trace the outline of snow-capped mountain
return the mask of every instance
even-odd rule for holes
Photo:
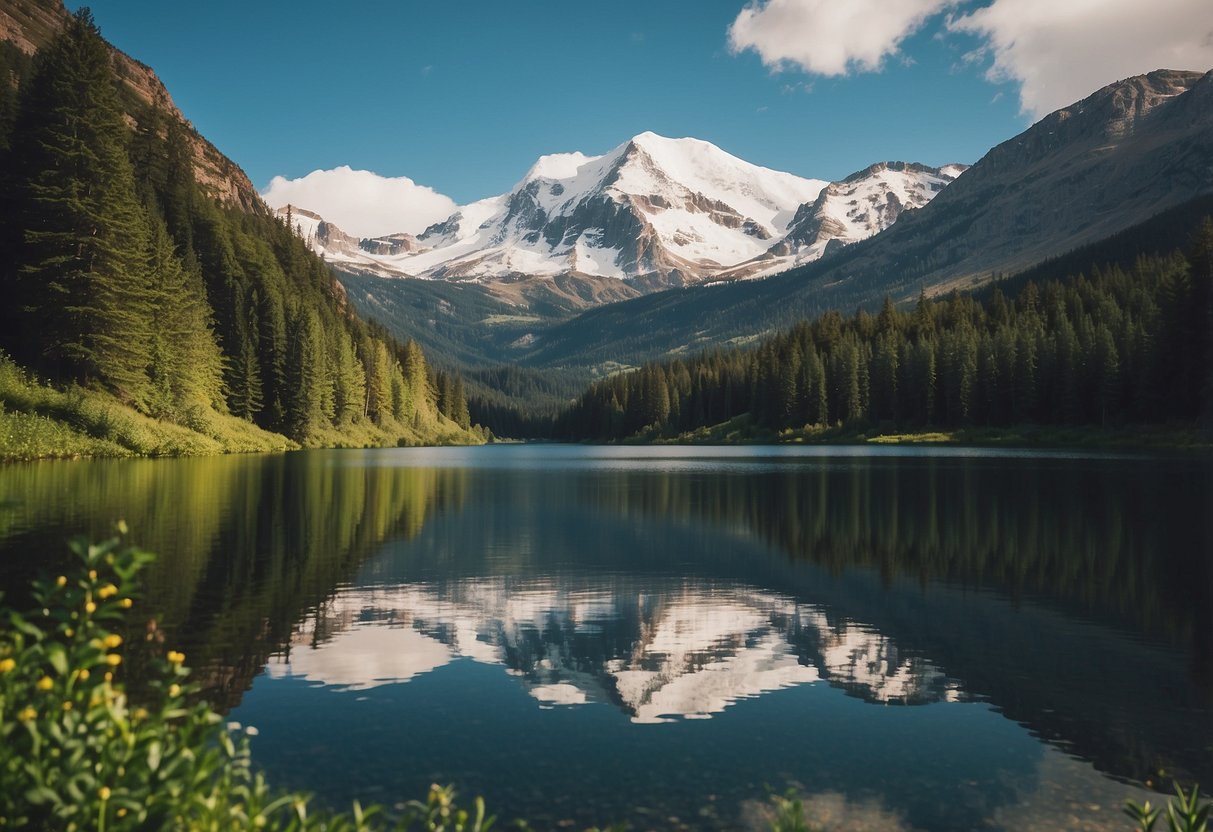
[[[324,206],[282,207],[278,213],[291,212],[291,225],[328,259],[348,269],[375,274],[486,282],[567,275],[624,280],[642,290],[694,283],[713,277],[765,275],[824,255],[834,239],[844,245],[887,228],[905,208],[922,206],[964,168],[958,164],[939,169],[904,163],[879,163],[836,184],[752,165],[705,141],[642,133],[600,157],[569,153],[542,156],[510,192],[462,206],[452,216],[415,237],[405,234],[358,240],[322,220]]]
[[[968,167],[962,164],[951,164],[936,168],[917,163],[881,162],[824,187],[814,201],[800,206],[781,238],[760,257],[722,273],[720,277],[744,277],[765,276],[816,260],[846,245],[866,239],[890,227],[905,210],[921,208]]]
[[[904,210],[921,208],[948,184],[967,169],[966,165],[952,164],[937,168],[915,163],[885,162],[875,164],[840,181],[827,185],[813,203],[800,206],[780,243],[770,250],[776,255],[794,255],[797,263],[819,259],[829,248],[862,240],[891,226]]]

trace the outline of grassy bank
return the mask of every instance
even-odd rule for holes
[[[834,444],[928,445],[992,447],[1190,450],[1213,450],[1213,439],[1201,430],[1188,426],[1046,426],[1024,425],[1001,428],[960,428],[903,430],[894,427],[848,426],[813,426],[777,431],[758,425],[746,414],[717,425],[701,428],[672,437],[649,432],[628,440],[629,444]]]
[[[45,384],[4,356],[0,356],[0,462],[86,456],[119,457],[192,455],[285,450],[299,446],[286,437],[263,430],[250,423],[201,405],[183,414],[180,424],[144,416],[107,393],[75,386],[62,389]]]
[[[281,451],[306,447],[374,447],[434,444],[478,444],[488,438],[474,429],[468,432],[444,417],[415,427],[390,421],[377,425],[368,420],[313,431],[300,444],[281,434],[266,431],[247,421],[203,405],[195,405],[173,422],[141,414],[108,393],[76,386],[58,388],[44,383],[0,354],[0,462],[27,461],[58,458],[182,456]]]

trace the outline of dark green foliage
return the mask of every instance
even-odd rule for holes
[[[7,166],[4,240],[10,251],[3,261],[3,277],[12,316],[6,328],[6,345],[15,356],[56,380],[79,379],[103,383],[136,405],[144,405],[151,390],[147,370],[151,355],[146,334],[151,324],[148,221],[136,196],[133,173],[127,154],[128,131],[119,108],[108,51],[86,10],[80,12],[37,58],[30,77],[22,84]]]
[[[921,297],[913,310],[899,310],[887,302],[876,317],[861,310],[848,320],[830,312],[748,350],[716,351],[691,359],[654,364],[595,384],[556,421],[555,435],[570,439],[621,439],[635,435],[671,435],[749,415],[757,426],[776,431],[815,425],[1006,426],[1015,424],[1104,425],[1171,423],[1195,426],[1213,410],[1213,342],[1213,222],[1205,224],[1188,254],[1139,259],[1131,271],[1113,267],[1066,281],[1019,284],[1014,298],[994,289],[983,301],[960,295],[934,301]]]
[[[740,339],[789,328],[799,320],[812,319],[832,309],[878,308],[884,296],[910,299],[922,289],[921,268],[908,256],[904,267],[876,276],[865,262],[873,243],[862,241],[820,260],[762,280],[725,282],[707,289],[692,287],[672,289],[594,308],[535,332],[535,345],[519,360],[532,366],[555,367],[615,361],[636,365],[681,351],[709,349]],[[1162,255],[1187,245],[1200,218],[1213,210],[1213,195],[1206,194],[1157,215],[1144,223],[1040,265],[1008,281],[1003,291],[1010,294],[1029,282],[1043,283],[1100,267],[1130,269],[1140,255]],[[846,273],[851,265],[869,275],[863,279],[831,279]]]
[[[465,429],[470,427],[470,416],[462,376],[457,373],[453,375],[440,370],[435,377],[434,387],[437,391],[437,404],[439,412],[461,427]]]
[[[7,149],[17,109],[18,79],[29,72],[30,58],[13,43],[5,41],[0,44],[0,153]]]
[[[56,383],[101,387],[143,413],[184,424],[198,423],[200,410],[227,412],[301,441],[331,443],[348,431],[361,438],[418,441],[440,427],[424,357],[415,346],[403,345],[350,313],[343,292],[324,263],[282,223],[261,212],[246,213],[224,207],[197,185],[187,127],[171,112],[120,96],[110,52],[87,11],[81,11],[36,57],[31,69],[10,51],[0,51],[0,152],[0,245],[0,287],[7,297],[0,313],[0,346],[21,364]],[[461,381],[448,391],[445,413],[465,431],[471,426]]]

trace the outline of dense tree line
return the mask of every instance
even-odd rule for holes
[[[6,57],[0,99],[0,280],[5,296],[0,322],[0,349],[53,382],[88,384],[108,389],[132,407],[159,418],[188,422],[196,408],[214,408],[304,441],[363,421],[391,432],[409,428],[423,432],[442,413],[466,428],[469,420],[461,386],[433,375],[415,343],[402,344],[353,315],[327,266],[282,222],[266,214],[227,209],[202,192],[195,180],[192,151],[181,120],[152,105],[130,114],[119,101],[110,50],[84,9],[37,55],[14,93],[10,80],[24,67]]]
[[[982,299],[956,294],[936,301],[922,296],[912,309],[900,310],[887,300],[877,315],[861,310],[849,318],[832,311],[748,350],[719,350],[691,359],[652,364],[595,384],[556,421],[555,435],[568,439],[619,439],[650,432],[668,435],[721,423],[747,413],[757,425],[774,430],[817,425],[936,426],[1005,426],[1015,424],[1103,425],[1208,422],[1213,408],[1213,222],[1205,221],[1188,255],[1142,258],[1129,270],[1111,267],[1071,279],[1022,284],[1012,299],[996,288]]]
[[[490,426],[495,434],[518,439],[539,439],[551,437],[553,421],[585,387],[588,380],[578,369],[554,368],[537,369],[508,365],[468,370],[468,403],[471,419],[474,423]]]

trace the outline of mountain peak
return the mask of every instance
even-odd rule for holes
[[[602,157],[589,156],[579,151],[549,154],[540,156],[524,177],[523,183],[534,179],[565,179],[575,176],[579,168],[588,162],[594,161]]]
[[[646,131],[632,137],[627,144],[650,153],[681,153],[692,152],[696,150],[724,153],[720,148],[710,142],[692,137],[666,137],[651,131]]]
[[[955,175],[912,163],[882,162],[859,174],[860,188],[848,188],[752,164],[704,140],[689,137],[671,138],[646,130],[598,157],[576,152],[541,155],[509,193],[459,208],[450,218],[405,241],[348,239],[327,223],[316,227],[308,238],[348,268],[390,275],[414,275],[430,278],[516,281],[520,277],[551,280],[565,276],[630,283],[629,291],[641,291],[699,282],[741,269],[735,276],[766,274],[821,255],[832,238],[839,246],[867,236],[891,224],[903,209],[921,206]],[[811,231],[801,220],[817,206],[820,215]],[[829,184],[832,197],[827,216],[819,203]]]
[[[1104,87],[1078,102],[1053,112],[1040,121],[1036,127],[1063,132],[1066,140],[1072,140],[1085,131],[1096,133],[1109,140],[1117,140],[1132,131],[1139,120],[1149,116],[1161,105],[1192,89],[1204,78],[1213,76],[1213,72],[1205,73],[1193,71],[1161,69],[1117,81]]]

